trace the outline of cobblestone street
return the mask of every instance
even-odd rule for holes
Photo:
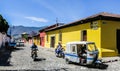
[[[64,59],[55,57],[54,50],[54,49],[45,48],[39,47],[38,56],[38,61],[33,61],[31,57],[30,56],[30,51],[31,53],[30,46],[26,44],[26,46],[24,47],[17,47],[17,49],[11,53],[10,65],[8,66],[4,66],[0,65],[0,70],[46,70],[50,71],[48,70],[53,71],[82,71],[80,70],[85,71],[120,71],[120,61],[113,62],[107,63],[108,67],[107,69],[90,68],[83,66],[81,66],[77,64],[66,64]]]

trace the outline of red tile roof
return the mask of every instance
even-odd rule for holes
[[[49,29],[45,31],[49,31],[62,28],[73,25],[79,24],[83,24],[83,23],[92,21],[101,19],[102,20],[115,20],[120,21],[120,15],[118,14],[109,13],[105,12],[101,12],[101,13],[96,14],[88,17],[86,18],[81,19],[67,24],[60,26],[50,29]]]
[[[55,28],[59,26],[64,25],[64,23],[56,23],[58,24],[54,24],[50,26],[44,28],[38,31],[40,32],[50,29]]]

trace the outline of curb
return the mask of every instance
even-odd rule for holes
[[[116,59],[112,60],[102,61],[102,63],[106,63],[115,62],[120,61],[120,59]]]

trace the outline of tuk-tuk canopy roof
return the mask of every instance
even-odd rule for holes
[[[76,41],[74,42],[68,42],[67,45],[72,44],[93,44],[95,42],[83,41]]]

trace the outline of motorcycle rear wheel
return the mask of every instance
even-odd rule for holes
[[[32,55],[33,61],[37,60],[36,59],[36,58],[35,54]]]

